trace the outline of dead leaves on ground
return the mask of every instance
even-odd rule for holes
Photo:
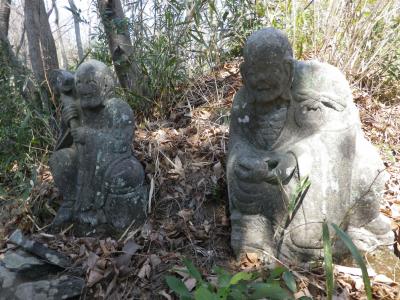
[[[97,299],[127,298],[144,294],[153,295],[158,293],[168,299],[172,299],[165,287],[164,275],[174,266],[179,265],[183,256],[195,257],[194,263],[208,268],[219,262],[226,262],[232,258],[229,248],[229,225],[225,189],[225,161],[229,131],[229,116],[233,95],[241,85],[237,62],[215,71],[214,75],[195,81],[185,92],[180,103],[173,108],[168,120],[152,120],[137,128],[134,146],[136,156],[143,164],[152,186],[151,201],[149,205],[149,222],[136,232],[131,230],[123,241],[108,239],[78,238],[62,236],[45,241],[52,247],[70,255],[86,277],[90,295]],[[400,146],[399,136],[400,128],[400,104],[390,105],[374,102],[367,93],[355,91],[355,98],[360,114],[365,135],[380,149],[390,176],[386,189],[383,213],[393,220],[393,228],[396,233],[398,255],[400,255]],[[30,204],[48,211],[46,205],[48,199],[59,200],[57,190],[51,185],[51,175],[47,168],[42,168],[38,175],[42,182],[31,191]],[[346,298],[361,299],[363,294],[357,280],[350,275],[338,271],[337,280]],[[322,274],[307,274],[298,282],[315,295],[322,295],[324,290],[324,278]],[[35,222],[40,226],[36,210],[18,212],[9,221],[13,224],[19,224],[31,232]],[[399,297],[391,283],[377,282],[373,285],[375,295],[381,299],[395,299]],[[244,269],[258,267],[261,262],[250,255],[242,265]],[[194,283],[192,279],[186,278],[185,283],[189,289]],[[0,231],[0,237],[8,234]],[[3,228],[10,228],[3,223]],[[30,221],[28,214],[33,216]]]

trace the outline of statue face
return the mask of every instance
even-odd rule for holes
[[[290,74],[286,70],[283,62],[268,62],[260,60],[255,60],[248,62],[247,61],[243,76],[245,84],[249,89],[253,95],[254,99],[256,103],[267,103],[274,100],[283,94],[283,93],[288,87],[290,80]]]
[[[293,85],[292,94],[294,100],[293,105],[295,109],[295,121],[299,127],[315,130],[339,130],[348,127],[353,119],[347,115],[351,110],[346,109],[348,103],[352,103],[351,90],[345,78],[340,71],[332,66],[314,61],[307,62],[298,62],[296,70],[296,74]]]
[[[95,68],[85,68],[82,70],[78,70],[76,78],[76,90],[81,101],[82,108],[92,109],[100,106],[103,102],[103,97],[101,94],[101,89],[95,75]]]

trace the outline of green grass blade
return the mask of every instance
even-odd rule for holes
[[[217,296],[206,288],[205,286],[199,286],[201,287],[197,288],[194,294],[195,298],[195,300],[217,300]]]
[[[295,279],[293,275],[290,271],[287,271],[283,273],[283,279],[286,285],[289,289],[290,290],[294,293],[297,291],[297,285]]]
[[[175,292],[180,298],[181,299],[185,300],[192,299],[192,296],[191,296],[189,291],[183,282],[179,279],[173,276],[167,276],[165,277],[168,287]]]
[[[273,300],[294,299],[294,298],[290,293],[290,292],[286,290],[279,285],[259,282],[260,283],[255,283],[249,286],[250,290],[247,299],[252,300],[252,299],[256,299],[267,298]]]
[[[326,280],[326,284],[327,300],[332,300],[333,296],[334,282],[333,265],[332,254],[332,247],[330,239],[329,229],[327,224],[325,221],[323,224],[323,236],[324,258],[324,264]]]
[[[188,259],[184,259],[183,261],[190,275],[198,281],[196,282],[203,283],[203,280],[201,275],[197,268],[194,265],[192,261]]]
[[[340,228],[336,224],[332,224],[332,226],[336,232],[336,233],[341,239],[345,244],[346,246],[350,251],[353,257],[356,261],[362,271],[362,275],[366,293],[367,297],[368,300],[372,300],[372,290],[368,273],[366,266],[362,257],[360,253],[354,244],[349,236]]]
[[[234,285],[238,283],[239,281],[244,280],[251,280],[252,276],[252,274],[251,273],[243,272],[238,272],[240,273],[236,273],[231,279],[229,285]]]
[[[274,269],[273,269],[268,277],[267,282],[270,282],[276,279],[280,278],[280,276],[285,272],[289,270],[285,267],[279,266]]]

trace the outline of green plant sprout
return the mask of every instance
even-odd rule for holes
[[[217,283],[213,284],[204,280],[199,271],[190,260],[185,259],[184,263],[186,267],[188,275],[196,279],[196,286],[191,293],[181,280],[174,276],[166,276],[166,281],[170,289],[176,293],[180,299],[186,300],[190,299],[201,300],[223,300],[262,299],[266,298],[276,300],[294,299],[294,295],[297,291],[297,285],[293,274],[285,267],[279,266],[272,270],[267,278],[264,280],[258,272],[240,272],[232,274],[222,268],[217,266],[213,268],[213,272],[217,275]],[[306,300],[311,299],[308,297],[301,297],[300,300]]]

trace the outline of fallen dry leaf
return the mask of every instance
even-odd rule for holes
[[[162,261],[160,260],[162,259],[158,258],[160,257],[154,254],[153,253],[150,257],[150,259],[151,265],[153,269],[160,264],[161,264]]]
[[[139,271],[137,276],[142,279],[147,278],[147,279],[150,278],[151,268],[150,264],[150,260],[148,258]]]
[[[91,270],[90,269],[87,279],[87,283],[88,287],[91,287],[97,283],[104,278],[104,273],[103,271],[96,268]]]
[[[99,259],[99,256],[93,252],[90,252],[86,262],[87,265],[89,270],[93,269],[95,267],[96,263]]]
[[[160,295],[164,297],[168,300],[172,300],[172,297],[164,290],[163,290],[159,292],[159,296]]]
[[[197,282],[195,278],[189,277],[191,278],[186,279],[184,282],[185,285],[189,291],[192,291],[195,287]]]

